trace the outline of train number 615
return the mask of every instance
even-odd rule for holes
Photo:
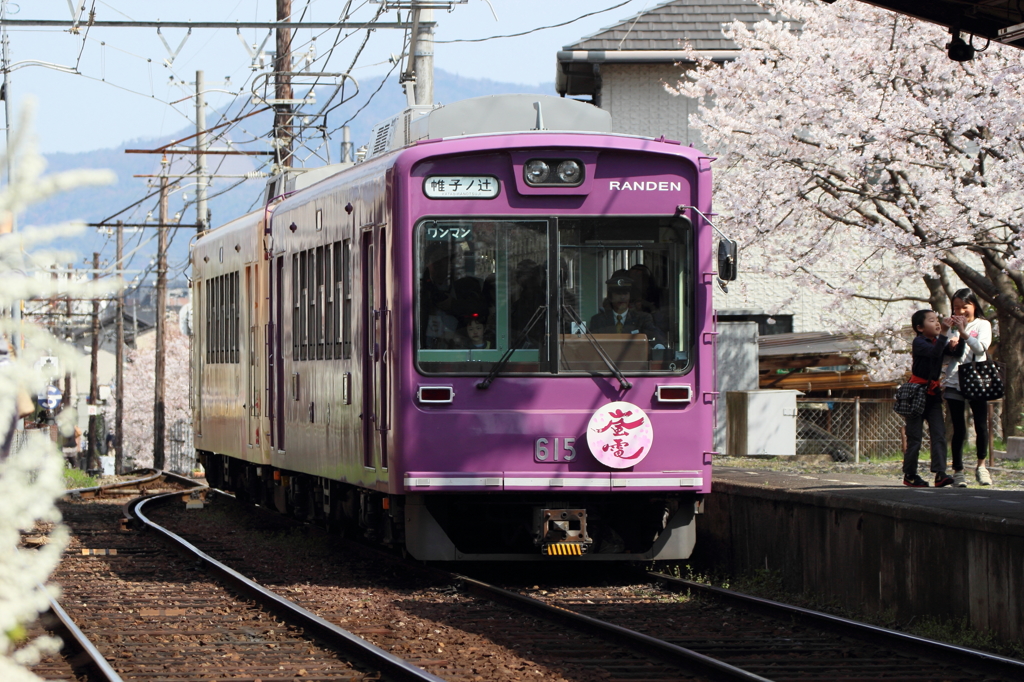
[[[561,461],[572,462],[576,457],[576,451],[574,447],[575,438],[566,438],[554,437],[552,448],[548,448],[549,439],[545,438],[538,438],[535,443],[534,455],[535,461],[542,462],[546,462],[551,461],[556,462]]]

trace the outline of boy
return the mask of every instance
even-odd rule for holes
[[[931,470],[935,475],[935,487],[943,487],[953,484],[953,479],[946,474],[947,454],[942,405],[941,388],[939,380],[945,355],[950,353],[949,340],[945,333],[949,329],[940,320],[936,312],[929,310],[919,310],[913,314],[911,322],[917,335],[912,344],[912,374],[911,383],[926,385],[926,400],[923,414],[906,418],[907,449],[904,456],[903,469],[904,475],[903,484],[912,487],[928,487],[928,483],[917,474],[918,458],[922,440],[923,422],[928,421],[931,444]]]

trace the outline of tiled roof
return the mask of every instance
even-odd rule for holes
[[[725,39],[722,34],[722,25],[737,19],[750,24],[773,17],[769,12],[750,0],[671,0],[602,30],[571,45],[565,46],[564,50],[677,50],[682,48],[685,41],[689,41],[695,50],[733,50],[738,48],[733,42]]]

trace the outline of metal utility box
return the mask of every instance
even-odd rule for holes
[[[727,393],[727,413],[728,417],[727,440],[727,454],[735,456],[750,455],[796,455],[796,430],[797,412],[796,397],[802,393],[794,390],[755,390],[751,391],[731,391]]]

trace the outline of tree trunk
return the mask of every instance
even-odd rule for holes
[[[1024,428],[1024,375],[1024,324],[1007,314],[1001,312],[998,316],[999,329],[997,355],[996,360],[1005,363],[1006,370],[1004,403],[1002,413],[1003,437],[1024,435],[1020,429]]]
[[[948,295],[944,287],[940,276],[936,276],[924,275],[923,280],[929,291],[929,303],[932,309],[942,318],[948,317],[950,313],[950,307]]]

